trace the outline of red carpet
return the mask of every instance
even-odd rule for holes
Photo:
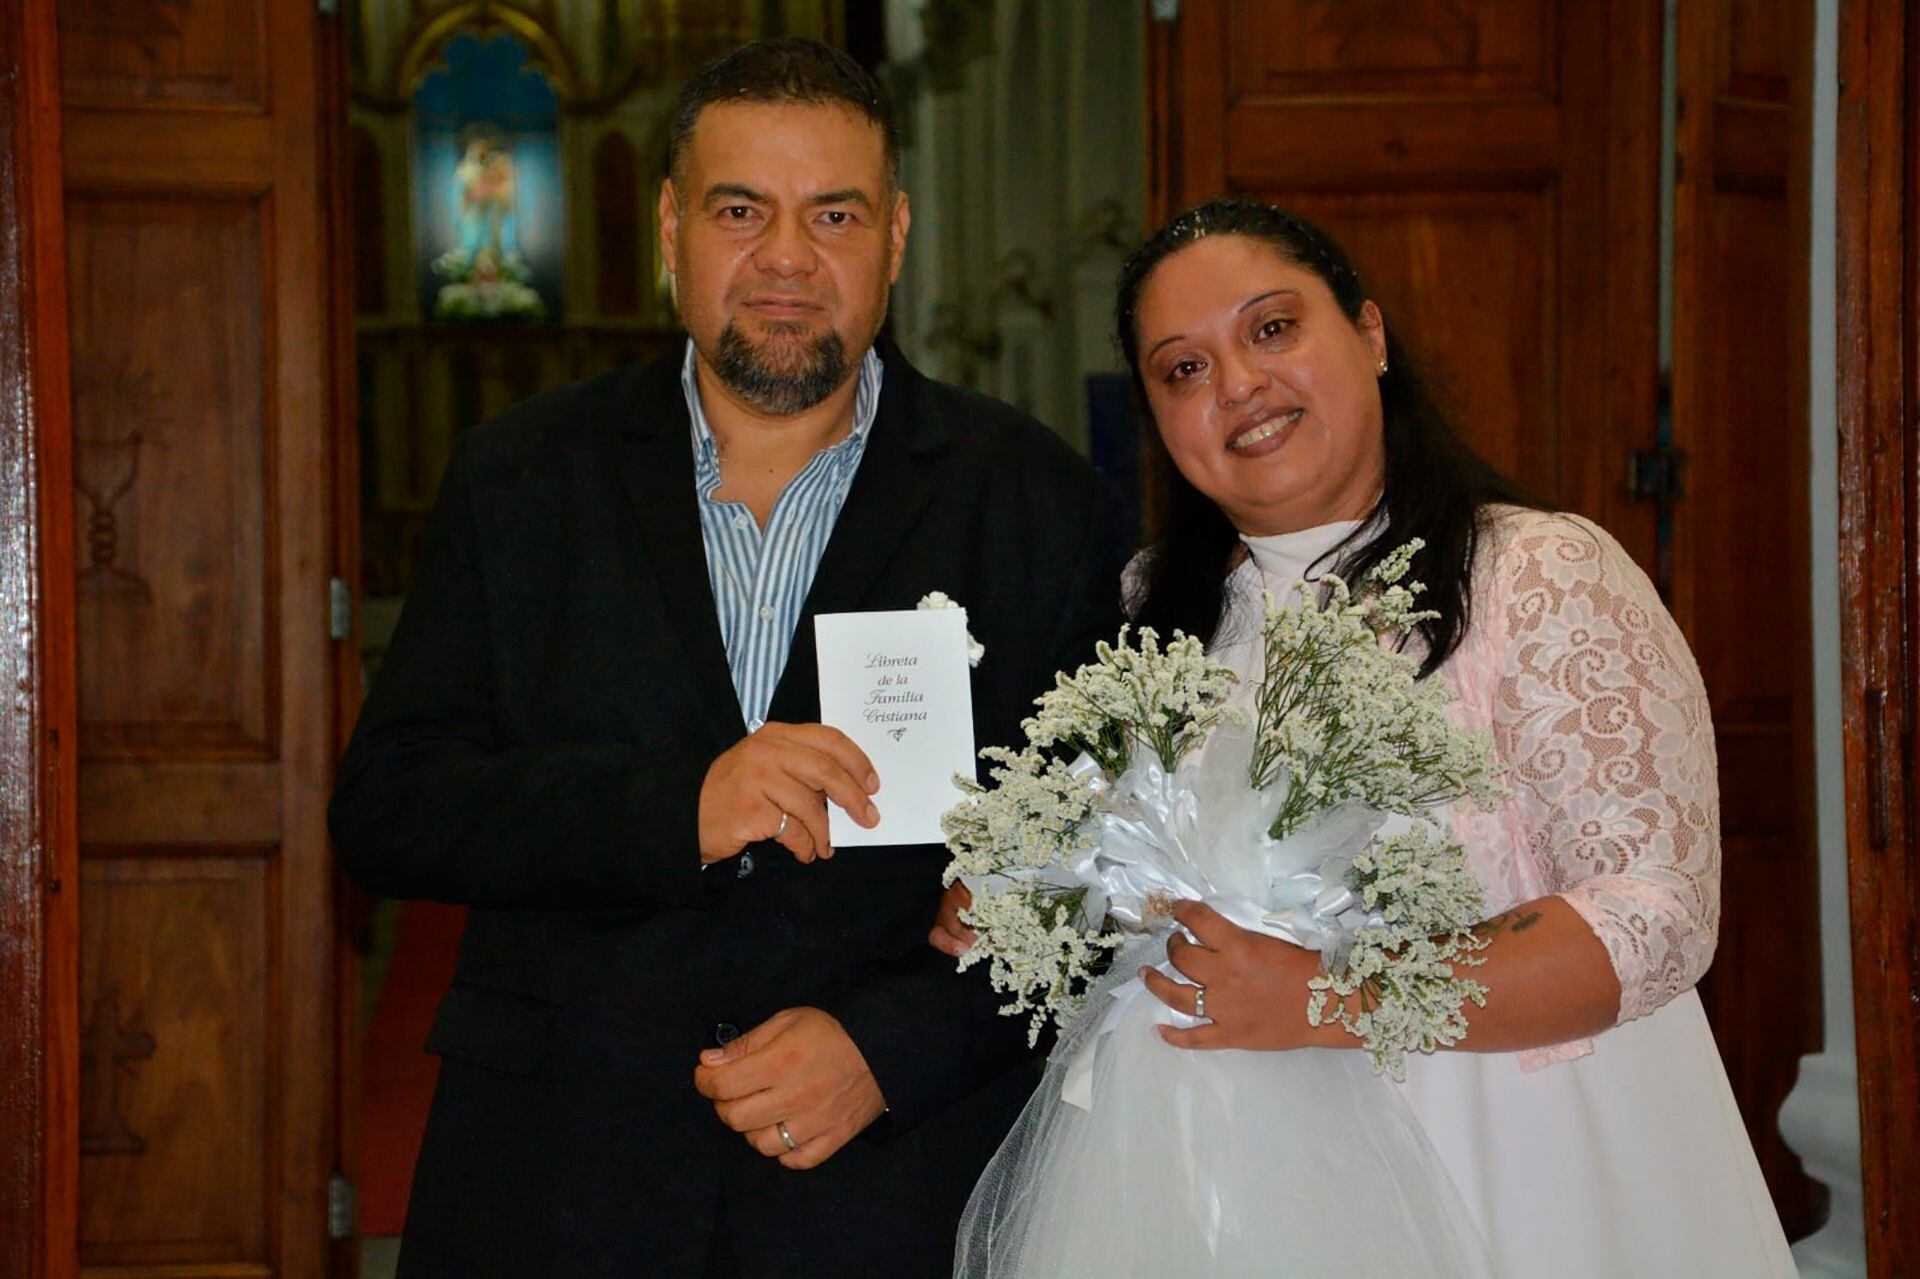
[[[365,1237],[401,1234],[409,1191],[439,1064],[422,1050],[438,1004],[451,982],[466,908],[410,900],[401,907],[392,959],[364,1047],[360,1119],[360,1230]]]

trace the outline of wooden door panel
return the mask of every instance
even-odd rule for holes
[[[1397,321],[1415,336],[1438,389],[1473,446],[1502,470],[1541,492],[1557,487],[1557,440],[1541,430],[1539,406],[1553,403],[1556,321],[1553,271],[1554,191],[1537,188],[1501,191],[1326,194],[1309,191],[1260,191],[1261,197],[1304,214],[1348,245],[1365,245],[1365,270],[1382,284],[1368,284],[1392,327]]]
[[[1304,3],[1237,5],[1229,10],[1230,93],[1237,97],[1268,95],[1291,98],[1336,97],[1374,93],[1479,96],[1494,94],[1550,95],[1555,72],[1555,6],[1543,0],[1312,0]]]
[[[1810,4],[1803,0],[1706,0],[1681,7],[1678,17],[1678,147],[1675,209],[1673,443],[1688,455],[1686,494],[1673,508],[1671,605],[1699,661],[1712,705],[1722,789],[1722,922],[1716,961],[1700,988],[1743,1116],[1789,1236],[1807,1234],[1821,1219],[1819,1192],[1777,1130],[1776,1115],[1798,1078],[1800,1057],[1821,1047],[1820,988],[1812,782],[1807,474],[1807,173]]]
[[[83,1074],[81,1228],[86,1263],[251,1263],[271,1274],[268,1061],[274,1020],[267,951],[275,888],[270,850],[215,857],[150,856],[150,849],[89,856],[82,885]]]
[[[327,618],[333,440],[325,208],[320,196],[320,16],[309,0],[61,0],[78,559],[79,821],[83,868],[81,1007],[88,1065],[82,1083],[80,1254],[84,1266],[115,1275],[319,1275],[327,1264],[326,1181],[335,1164],[333,879],[323,823],[334,728],[334,659]]]
[[[57,6],[64,101],[111,106],[172,102],[265,107],[266,58],[264,11],[256,0],[65,0]]]
[[[1602,521],[1644,565],[1654,564],[1653,511],[1626,501],[1622,485],[1630,450],[1652,444],[1656,421],[1658,86],[1660,11],[1654,0],[1585,4],[1544,0],[1325,0],[1278,5],[1239,0],[1187,0],[1177,21],[1157,30],[1152,78],[1166,123],[1155,132],[1152,171],[1158,215],[1228,192],[1255,193],[1325,224],[1352,252],[1369,287],[1439,382],[1467,439],[1535,492]]]
[[[80,718],[90,759],[274,756],[277,671],[269,509],[273,508],[262,327],[262,211],[253,199],[160,198],[80,195],[68,204],[77,484],[80,496],[79,626],[89,641],[80,650]]]

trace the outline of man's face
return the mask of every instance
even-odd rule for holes
[[[735,394],[764,413],[787,416],[814,407],[845,382],[877,335],[902,259],[909,221],[906,197],[890,191],[882,132],[858,112],[833,105],[740,103],[709,106],[698,116],[678,175],[663,185],[659,211],[663,254],[675,273],[680,316],[703,360]]]

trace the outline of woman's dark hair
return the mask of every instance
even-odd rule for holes
[[[1417,628],[1427,648],[1420,675],[1430,674],[1456,648],[1469,622],[1472,564],[1482,508],[1492,503],[1539,505],[1462,444],[1422,379],[1415,361],[1391,324],[1385,334],[1388,370],[1380,379],[1386,472],[1382,497],[1363,528],[1329,554],[1334,570],[1355,581],[1410,538],[1424,540],[1408,576],[1427,586],[1421,603],[1440,614]],[[1176,628],[1211,641],[1223,615],[1225,585],[1239,536],[1225,514],[1177,470],[1157,429],[1147,431],[1147,508],[1153,521],[1143,583],[1128,601],[1136,622],[1168,634]],[[1345,252],[1324,232],[1302,218],[1260,201],[1223,198],[1194,208],[1170,220],[1129,257],[1121,272],[1116,318],[1118,339],[1143,411],[1151,417],[1140,361],[1136,313],[1144,284],[1167,257],[1210,235],[1238,235],[1262,242],[1327,284],[1345,317],[1357,323],[1367,295]]]

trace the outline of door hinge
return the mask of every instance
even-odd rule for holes
[[[1176,21],[1179,16],[1180,0],[1151,0],[1151,11],[1153,20],[1164,23]]]
[[[329,637],[335,641],[349,639],[352,634],[352,616],[353,600],[351,587],[347,581],[337,576],[329,580]]]
[[[1653,500],[1659,502],[1671,502],[1684,497],[1684,470],[1687,458],[1684,451],[1662,444],[1649,449],[1636,450],[1630,453],[1627,472],[1627,494],[1633,500]]]
[[[327,1189],[327,1210],[328,1238],[340,1240],[353,1238],[358,1231],[357,1191],[351,1180],[342,1174],[336,1174],[329,1178]]]

